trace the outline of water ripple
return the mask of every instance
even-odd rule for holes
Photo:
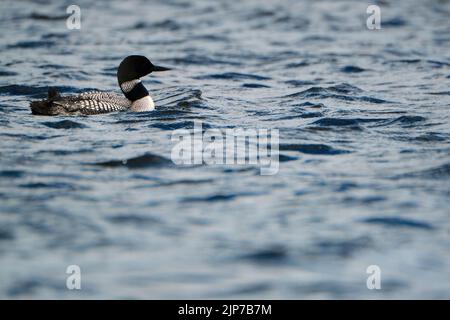
[[[125,167],[130,169],[134,169],[159,166],[165,165],[172,164],[171,160],[161,156],[152,153],[148,153],[143,155],[131,158],[120,160],[113,160],[101,162],[93,163],[91,164],[104,167]]]

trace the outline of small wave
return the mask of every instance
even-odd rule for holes
[[[245,192],[241,192],[239,193],[219,193],[204,197],[187,197],[181,200],[183,202],[211,202],[226,201],[230,201],[240,197],[261,195],[261,193]]]
[[[190,130],[194,128],[194,122],[192,121],[179,121],[177,122],[165,122],[153,123],[149,126],[155,128],[156,128],[164,130],[168,130],[185,129]],[[213,126],[212,125],[205,122],[202,122],[202,129],[205,130],[213,128]]]
[[[165,186],[184,185],[194,185],[208,183],[212,183],[215,181],[212,179],[207,179],[189,180],[186,179],[182,180],[178,180],[166,182],[162,182],[157,184],[158,188],[160,186]]]
[[[296,157],[290,156],[283,154],[279,154],[279,159],[278,157],[279,162],[286,162],[298,160],[298,158]]]
[[[205,197],[188,197],[183,199],[182,202],[208,202],[225,201],[229,201],[234,199],[239,195],[235,194],[218,194],[214,195]]]
[[[312,87],[303,91],[302,91],[293,95],[300,94],[304,94],[329,93],[331,92],[336,93],[349,94],[362,92],[362,90],[356,87],[350,86],[351,85],[346,85],[342,84],[344,85],[332,86],[328,87],[324,88],[325,87]]]
[[[54,46],[56,42],[52,41],[44,40],[40,40],[38,41],[24,41],[18,42],[14,44],[8,45],[9,50],[10,49],[26,49],[45,48],[49,48]]]
[[[256,81],[270,80],[271,78],[263,76],[258,75],[241,73],[233,72],[224,72],[226,73],[214,74],[210,74],[202,76],[195,77],[195,79],[204,80],[214,79],[233,80],[258,80]]]
[[[427,94],[436,95],[450,95],[450,91],[443,91],[439,92],[430,92]]]
[[[279,149],[283,151],[295,151],[307,154],[320,155],[331,155],[346,154],[351,152],[347,150],[336,149],[324,144],[280,144]]]
[[[323,254],[332,255],[343,257],[348,257],[354,254],[358,251],[364,250],[372,246],[373,242],[370,237],[362,236],[364,237],[357,237],[353,239],[336,240],[334,239],[326,240],[322,240],[316,243],[313,248],[315,250],[308,253],[312,255],[318,254],[323,255]]]
[[[323,42],[334,42],[336,39],[332,37],[319,35],[310,35],[312,36],[307,36],[302,39],[302,41],[309,42],[318,42],[316,41]]]
[[[432,225],[426,222],[415,220],[397,217],[373,217],[362,220],[362,222],[370,224],[377,224],[389,227],[400,227],[413,228],[418,229],[431,230],[436,229]]]
[[[22,188],[31,189],[52,189],[65,190],[69,190],[73,191],[76,190],[76,187],[70,184],[57,182],[48,183],[40,182],[32,182],[34,183],[29,183],[18,185]]]
[[[7,85],[5,86],[1,86],[0,89],[0,94],[13,95],[31,95],[44,94],[46,88],[44,87],[24,86],[22,85]]]
[[[406,21],[404,18],[400,17],[394,17],[394,18],[386,20],[383,20],[382,24],[384,28],[385,27],[401,27],[406,25]]]
[[[357,87],[346,83],[342,83],[335,86],[331,86],[326,89],[328,90],[339,93],[347,94],[351,94],[363,92],[363,90]]]
[[[448,179],[450,176],[450,163],[448,163],[432,168],[414,172],[412,172],[396,176],[394,179],[403,178],[414,178],[435,179]]]
[[[143,155],[127,159],[121,160],[112,160],[103,162],[93,163],[90,164],[100,166],[107,167],[125,167],[131,169],[143,168],[150,167],[167,165],[172,164],[172,161],[164,157],[152,153],[148,153]]]
[[[322,103],[313,103],[308,101],[303,103],[295,105],[294,107],[298,106],[301,107],[307,107],[317,109],[326,108],[326,106]]]
[[[285,97],[294,98],[306,98],[313,97],[322,96],[326,94],[326,89],[321,87],[311,87],[311,88],[298,92],[291,94],[285,96]]]
[[[313,124],[323,126],[357,126],[359,123],[359,121],[355,119],[350,119],[332,118],[324,118],[313,122]]]
[[[268,282],[261,282],[245,284],[244,284],[234,288],[227,293],[227,296],[234,297],[238,295],[243,295],[247,296],[251,294],[260,294],[264,292],[266,292],[272,289],[273,289],[273,285]]]
[[[420,59],[395,59],[397,60],[392,60],[383,62],[384,64],[393,63],[398,63],[413,64],[420,63],[423,61]]]
[[[369,205],[375,203],[381,202],[386,200],[386,197],[382,196],[374,196],[360,197],[348,196],[343,199],[343,200],[351,204],[356,203],[364,205]]]
[[[74,121],[68,120],[61,120],[63,121],[49,122],[43,122],[42,124],[48,127],[58,129],[70,129],[87,128],[87,126],[83,124]]]
[[[39,20],[45,20],[49,21],[60,20],[66,20],[68,17],[68,15],[51,15],[43,13],[34,12],[32,13],[31,13],[29,17],[30,19]]]
[[[267,247],[255,250],[252,252],[242,255],[237,258],[240,260],[244,260],[259,264],[263,263],[264,264],[276,264],[288,262],[287,261],[289,257],[288,251],[286,247],[281,245],[271,245]]]
[[[297,68],[309,66],[312,63],[310,63],[306,61],[302,61],[300,62],[293,62],[286,64],[286,68],[288,69],[292,69]],[[295,81],[297,80],[293,80],[291,81]],[[313,84],[315,83],[311,83],[309,84]],[[288,80],[287,82],[289,82]]]
[[[203,35],[199,35],[193,36],[193,39],[197,40],[206,41],[213,41],[222,42],[226,42],[230,41],[229,37],[228,37],[224,34],[201,34]]]
[[[46,290],[58,292],[64,291],[64,287],[62,286],[56,281],[50,278],[45,278],[33,277],[22,280],[20,279],[14,282],[14,284],[10,286],[7,291],[7,294],[12,297],[29,296],[34,294],[40,290]]]
[[[283,83],[297,87],[309,85],[315,85],[315,82],[311,81],[295,80],[288,80]]]
[[[303,99],[314,98],[319,98],[323,99],[330,98],[347,101],[360,101],[378,104],[387,103],[388,101],[382,99],[366,96],[357,96],[356,94],[362,92],[362,89],[352,86],[348,84],[339,84],[341,85],[326,87],[328,88],[320,87],[312,87],[308,89],[298,92],[284,96],[288,98],[299,98]]]
[[[1,136],[12,137],[21,139],[26,140],[48,140],[54,138],[58,138],[62,136],[63,135],[44,135],[46,134],[40,135],[30,135],[26,134],[6,133],[0,133]]]
[[[244,88],[270,88],[270,86],[261,84],[253,83],[245,83],[241,85]]]
[[[380,126],[386,126],[394,124],[408,125],[412,125],[417,123],[418,122],[422,122],[426,120],[427,119],[421,116],[401,116],[393,120],[386,121]]]
[[[446,141],[447,139],[443,136],[437,133],[431,132],[412,138],[413,139],[417,141],[426,142],[437,142]]]
[[[4,70],[0,70],[0,76],[14,76],[18,74],[15,72]]]
[[[323,115],[322,113],[318,112],[309,112],[307,113],[301,114],[300,117],[303,118],[313,118],[322,117]]]
[[[12,230],[8,229],[4,226],[0,226],[0,241],[12,240],[16,237],[15,236]]]
[[[183,27],[181,24],[175,21],[170,19],[165,20],[153,23],[150,24],[150,23],[142,21],[135,24],[132,28],[133,29],[152,29],[150,30],[158,29],[172,31],[176,31],[182,29]]]
[[[48,154],[56,156],[63,156],[75,154],[81,154],[94,152],[95,150],[91,148],[86,148],[82,149],[78,149],[70,150],[62,149],[46,150],[42,150],[37,153],[41,154]]]
[[[300,118],[305,118],[305,119],[321,117],[323,116],[323,114],[319,112],[305,112],[307,113],[303,113],[294,115],[284,116],[277,118],[271,118],[267,119],[267,121],[282,120],[290,120]]]
[[[132,112],[126,113],[117,113],[116,116],[121,119],[115,123],[120,124],[142,123],[149,122],[149,120],[157,120],[161,122],[168,121],[178,121],[180,118],[185,119],[189,119],[193,117],[196,119],[201,119],[202,117],[187,108],[181,108],[177,106],[164,106],[164,108],[156,108],[156,110],[151,111],[147,112],[133,113]]]
[[[340,71],[344,73],[360,73],[366,71],[366,69],[357,66],[349,65],[341,68]]]
[[[431,143],[436,142],[436,143],[440,142],[447,141],[447,139],[444,134],[434,133],[435,132],[430,132],[418,136],[414,136],[412,137],[408,135],[402,135],[404,134],[397,135],[393,137],[395,140],[401,141],[412,142],[416,142],[420,143],[422,142],[427,143]]]
[[[262,18],[271,17],[275,16],[275,11],[262,8],[255,8],[248,16],[247,18],[251,19],[255,19]]]
[[[449,67],[450,65],[450,63],[449,62],[434,60],[427,60],[426,59],[427,63],[429,63],[435,66],[436,67],[440,67],[438,68],[445,66]]]
[[[137,226],[144,226],[157,224],[161,222],[160,220],[154,217],[141,215],[133,214],[126,214],[122,215],[117,215],[109,217],[106,219],[112,223],[121,225],[128,224],[134,225]]]
[[[168,62],[172,63],[176,65],[199,65],[203,66],[214,65],[222,65],[239,66],[243,64],[236,59],[222,59],[214,58],[207,56],[195,54],[191,54],[183,57],[169,59]]]
[[[34,86],[20,85],[14,84],[12,85],[0,86],[0,94],[23,96],[40,96],[45,97],[47,96],[48,88],[47,86]],[[75,91],[75,88],[71,87],[64,86],[54,87],[58,92],[62,92]]]
[[[176,110],[183,111],[183,110],[179,108],[187,109],[193,107],[207,108],[206,104],[203,101],[202,95],[202,91],[198,89],[180,89],[172,91],[168,88],[170,90],[165,90],[159,93],[157,99],[155,99],[155,103],[159,106],[169,107],[172,106],[180,107],[175,110],[170,111],[172,112],[176,112]],[[156,109],[156,112],[163,111],[168,109]]]
[[[326,117],[328,118],[323,118],[312,123],[312,124],[324,127],[331,127],[335,126],[352,127],[352,129],[356,129],[361,130],[360,124],[376,122],[374,123],[380,123],[387,120],[384,118],[330,118]]]
[[[254,172],[258,174],[259,174],[260,171],[261,170],[253,166],[240,167],[236,166],[235,167],[231,167],[225,168],[222,170],[224,173],[234,173],[249,172],[253,171]],[[246,161],[248,161],[247,158]]]
[[[66,33],[55,33],[51,32],[49,33],[43,34],[41,37],[41,39],[53,39],[51,38],[60,39],[58,40],[66,38],[69,36],[69,33],[65,32]]]
[[[36,66],[39,68],[47,70],[49,69],[58,70],[66,69],[67,67],[63,65],[54,64],[48,63],[44,64],[43,64]],[[83,71],[78,71],[81,72]]]
[[[16,170],[2,170],[4,171],[0,171],[0,177],[11,178],[18,178],[22,177],[25,173],[24,171]]]

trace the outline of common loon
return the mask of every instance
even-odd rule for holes
[[[154,103],[147,90],[141,82],[141,78],[153,72],[171,70],[168,68],[153,65],[146,57],[138,55],[132,55],[127,57],[120,63],[117,73],[117,77],[119,85],[125,97],[111,92],[92,91],[83,93],[78,95],[62,96],[53,88],[49,88],[48,93],[48,98],[44,100],[36,101],[31,102],[30,106],[32,114],[47,115],[89,115],[120,111],[131,111],[136,112],[151,111],[155,109]]]

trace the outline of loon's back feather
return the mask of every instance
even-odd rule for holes
[[[48,98],[45,100],[35,101],[30,104],[31,109],[33,114],[48,115],[78,115],[83,114],[88,115],[105,113],[128,110],[131,106],[132,102],[124,97],[114,93],[108,92],[93,91],[71,96],[62,96],[55,90],[50,88],[48,92]]]

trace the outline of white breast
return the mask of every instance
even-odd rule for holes
[[[146,96],[144,97],[139,99],[133,102],[131,106],[130,111],[136,112],[140,112],[151,111],[155,109],[155,106],[153,101],[151,97],[150,96]]]

